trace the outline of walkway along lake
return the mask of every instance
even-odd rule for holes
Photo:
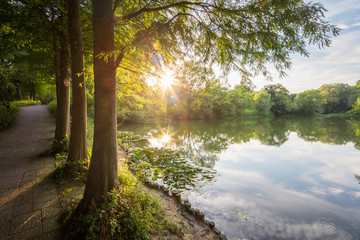
[[[196,188],[182,192],[183,198],[187,198],[194,207],[204,212],[207,219],[215,222],[217,227],[225,233],[229,239],[360,239],[360,123],[359,119],[330,118],[326,119],[304,118],[279,118],[268,120],[222,120],[151,123],[124,124],[118,127],[120,131],[129,131],[147,138],[147,145],[158,147],[167,147],[175,149],[183,149],[188,160],[194,165],[215,170],[217,176],[211,181],[199,184]]]

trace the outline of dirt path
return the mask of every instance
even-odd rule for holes
[[[60,208],[58,203],[55,185],[49,175],[54,169],[54,159],[47,156],[46,151],[50,149],[55,128],[55,120],[46,106],[28,106],[21,109],[14,123],[6,129],[0,132],[0,239],[61,239],[61,233],[59,229],[59,222]]]

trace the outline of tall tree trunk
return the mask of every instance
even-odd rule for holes
[[[17,92],[17,96],[18,100],[22,100],[23,99],[21,90],[20,83],[17,83],[15,84]]]
[[[35,85],[33,82],[31,85],[31,89],[32,95],[31,93],[32,97],[32,100],[35,101],[36,100],[35,91]]]
[[[61,38],[60,63],[59,89],[59,97],[57,100],[57,112],[56,121],[55,140],[59,142],[63,140],[67,137],[69,130],[70,106],[70,51],[68,38],[66,33],[62,33],[60,37]]]
[[[83,46],[81,33],[80,6],[80,0],[67,0],[68,8],[68,13],[69,31],[71,51],[71,64],[72,90],[73,94],[72,97],[72,113],[71,128],[69,148],[68,157],[68,161],[73,161],[85,159],[87,158],[87,113],[86,90],[83,51]]]
[[[29,98],[32,99],[33,97],[33,93],[31,85],[30,87]]]
[[[59,86],[60,79],[59,66],[59,52],[56,34],[53,34],[53,52],[54,50],[53,61],[55,62],[53,62],[55,78],[56,90],[56,98],[58,101],[59,97],[59,91],[60,93]],[[56,32],[55,30],[54,32]]]
[[[115,187],[117,180],[117,151],[116,128],[116,86],[114,58],[110,57],[106,60],[102,57],[97,56],[101,53],[107,53],[113,50],[114,46],[113,11],[112,10],[112,0],[92,0],[93,16],[94,44],[94,71],[95,93],[94,135],[93,148],[89,171],[83,199],[79,205],[79,211],[84,212],[90,211],[100,206],[109,191]]]

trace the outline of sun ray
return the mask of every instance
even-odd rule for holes
[[[165,72],[160,79],[160,82],[161,86],[164,90],[171,89],[171,88],[174,83],[174,72],[172,70],[169,70],[165,71]]]

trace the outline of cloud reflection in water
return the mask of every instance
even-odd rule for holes
[[[308,143],[298,138],[295,134],[291,134],[288,141],[280,148],[273,148],[261,145],[255,141],[243,145],[234,144],[221,154],[215,168],[221,176],[213,186],[208,186],[202,189],[201,193],[190,193],[189,198],[195,207],[201,209],[209,219],[214,220],[219,228],[230,238],[267,239],[353,239],[360,226],[355,225],[360,222],[359,186],[355,180],[354,175],[358,167],[358,150],[344,146],[334,146],[317,143]],[[339,155],[344,156],[340,160]]]

